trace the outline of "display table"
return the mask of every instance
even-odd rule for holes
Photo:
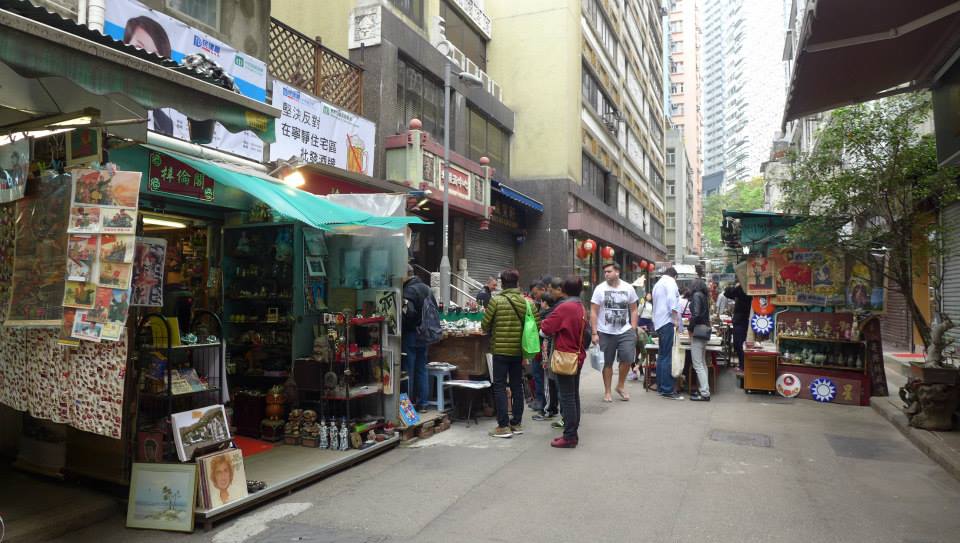
[[[645,390],[653,390],[656,386],[656,361],[659,349],[656,338],[653,343],[649,343],[644,346],[644,351],[641,355],[641,363],[643,367],[643,386]],[[710,384],[711,392],[715,392],[718,381],[719,366],[716,359],[723,351],[722,340],[713,336],[706,346],[708,379],[713,378]],[[687,354],[690,350],[690,344],[686,335],[681,335],[680,340],[680,348],[685,352],[685,366],[684,370],[687,375],[687,385],[688,393],[692,393],[693,387],[693,380],[697,374],[693,371],[691,357]]]
[[[450,334],[440,341],[429,346],[428,351],[428,361],[445,362],[456,365],[458,370],[473,376],[487,375],[486,355],[489,351],[489,336],[476,334],[455,336]]]

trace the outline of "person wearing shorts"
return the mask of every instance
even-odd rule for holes
[[[622,401],[627,401],[631,398],[624,388],[629,368],[636,358],[637,338],[636,332],[638,316],[637,311],[638,297],[634,288],[629,284],[620,280],[620,265],[614,262],[604,265],[605,281],[595,288],[591,298],[591,326],[593,330],[592,342],[599,345],[604,357],[604,368],[602,372],[605,392],[603,401],[612,402],[611,392],[614,360],[619,362],[618,384],[615,390]]]

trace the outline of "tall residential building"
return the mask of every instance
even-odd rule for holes
[[[779,132],[785,95],[785,83],[782,62],[782,47],[787,17],[784,2],[760,0],[704,0],[704,144],[704,175],[715,179],[718,172],[723,172],[723,187],[759,174],[761,164],[768,159],[771,141]]]
[[[670,126],[676,130],[685,147],[685,155],[692,170],[692,211],[687,218],[693,233],[693,244],[683,245],[687,253],[678,255],[678,261],[686,254],[699,254],[702,225],[702,130],[703,126],[701,80],[701,55],[700,0],[671,0],[669,4],[667,46],[668,51],[669,91],[669,113]]]
[[[698,253],[695,249],[699,236],[695,230],[693,217],[698,211],[695,204],[698,194],[695,177],[696,166],[687,153],[687,143],[680,131],[676,128],[668,130],[666,138],[666,240],[668,259],[677,262],[683,262],[686,255]]]
[[[664,236],[665,204],[664,189],[663,42],[660,0],[613,1],[609,0],[525,0],[521,2],[486,2],[486,8],[498,33],[488,49],[491,76],[502,86],[503,102],[516,113],[511,149],[511,182],[544,202],[545,212],[528,230],[519,262],[529,274],[576,272],[594,282],[598,278],[600,257],[578,258],[577,245],[589,237],[602,248],[610,245],[629,279],[640,260],[662,260],[665,255]]]

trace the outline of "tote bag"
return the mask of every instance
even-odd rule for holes
[[[680,344],[679,334],[675,334],[672,355],[671,375],[675,378],[681,375],[683,371],[685,362],[685,353]]]

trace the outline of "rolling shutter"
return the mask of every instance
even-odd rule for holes
[[[491,223],[488,231],[480,230],[478,221],[467,221],[465,227],[465,243],[464,252],[470,277],[482,283],[490,276],[498,277],[500,272],[506,269],[516,267],[515,249],[516,244],[512,230],[500,225]]]
[[[945,210],[942,215],[943,225],[945,233],[944,246],[945,251],[944,262],[944,274],[942,288],[943,310],[955,323],[960,322],[960,204],[954,204]],[[955,340],[960,341],[960,328],[954,328],[948,332],[948,336]]]

